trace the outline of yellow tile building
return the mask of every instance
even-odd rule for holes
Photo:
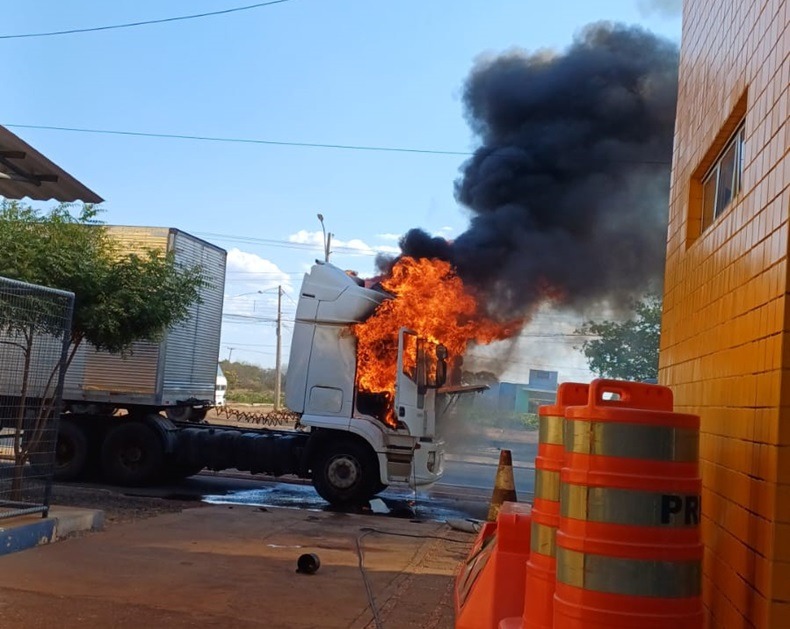
[[[677,410],[699,414],[703,422],[700,448],[703,474],[704,596],[710,627],[790,628],[790,308],[788,266],[788,238],[790,227],[790,123],[790,0],[685,0],[684,7],[678,111],[675,135],[659,381],[674,388]]]

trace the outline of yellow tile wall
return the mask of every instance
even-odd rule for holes
[[[790,0],[685,0],[678,106],[672,178],[660,363],[660,381],[674,388],[677,410],[701,415],[701,452],[703,479],[704,597],[709,627],[790,627],[790,306],[788,299],[788,241],[790,237],[790,89]],[[700,234],[698,179],[733,130],[740,112],[745,112],[745,159],[742,191],[725,213]]]

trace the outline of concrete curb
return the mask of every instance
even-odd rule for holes
[[[63,507],[50,507],[48,518],[43,518],[37,514],[16,517],[5,520],[0,520],[0,556],[6,555],[56,541],[76,532],[98,530],[102,529],[104,524],[104,511]]]

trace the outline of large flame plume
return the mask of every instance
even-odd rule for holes
[[[398,345],[398,331],[405,326],[422,337],[445,346],[451,358],[463,356],[469,343],[485,344],[511,337],[517,333],[525,322],[521,319],[502,323],[485,316],[473,293],[466,287],[449,262],[436,259],[402,257],[395,262],[386,278],[381,281],[381,286],[394,297],[380,304],[373,315],[364,322],[353,326],[353,332],[358,340],[358,365],[357,386],[360,391],[386,395],[388,400],[394,399]]]

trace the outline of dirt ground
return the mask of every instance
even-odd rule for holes
[[[204,505],[198,501],[176,500],[139,496],[125,495],[119,491],[76,484],[63,484],[57,483],[53,485],[50,504],[57,505],[102,510],[105,514],[105,528],[110,528],[118,524],[126,523],[170,513],[176,513],[188,508],[199,508]]]
[[[332,513],[231,506],[209,506],[172,513],[155,513],[167,503],[141,499],[105,497],[105,507],[114,517],[104,532],[87,534],[4,557],[0,579],[0,624],[5,629],[32,629],[102,627],[133,629],[144,626],[189,629],[233,627],[239,629],[388,629],[453,629],[453,580],[468,551],[473,536],[449,530],[445,524]],[[297,574],[295,568],[298,555],[308,552],[317,553],[322,564],[316,575]],[[98,497],[82,488],[68,487],[69,500],[88,502]]]

